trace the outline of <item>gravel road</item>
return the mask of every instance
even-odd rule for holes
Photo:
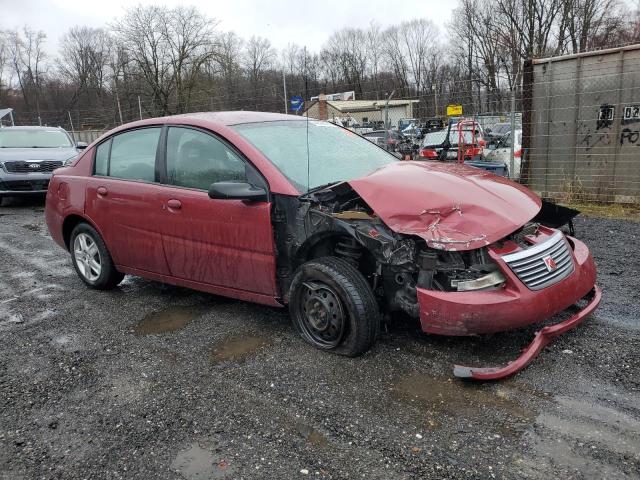
[[[295,334],[284,311],[213,296],[128,276],[120,288],[108,293],[88,290],[75,275],[67,254],[53,243],[44,224],[42,201],[15,200],[0,209],[0,478],[253,479],[327,478],[405,479],[424,478],[638,478],[640,467],[640,296],[639,223],[579,217],[576,232],[594,251],[604,295],[600,309],[579,328],[550,345],[532,365],[509,380],[487,384],[467,384],[452,378],[453,363],[484,365],[504,362],[516,356],[532,335],[533,329],[480,338],[452,339],[421,334],[415,323],[400,320],[387,327],[376,347],[361,358],[348,359],[320,352],[302,342]]]

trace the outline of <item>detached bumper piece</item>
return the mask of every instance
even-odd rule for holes
[[[454,367],[454,375],[459,378],[482,381],[503,379],[514,374],[528,365],[539,354],[542,349],[557,337],[580,324],[598,305],[601,299],[601,289],[596,285],[590,293],[592,296],[588,303],[583,309],[566,320],[554,325],[544,327],[536,333],[532,342],[527,346],[519,357],[504,367],[488,367],[480,368],[456,365]]]

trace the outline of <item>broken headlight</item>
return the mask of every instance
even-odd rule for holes
[[[470,291],[492,289],[504,283],[506,280],[504,276],[499,270],[495,271],[476,279],[470,280],[457,280],[455,279],[451,280],[451,286],[459,291]]]

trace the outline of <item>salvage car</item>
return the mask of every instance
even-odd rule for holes
[[[52,171],[74,158],[78,155],[79,151],[86,147],[86,143],[79,143],[75,144],[70,136],[64,129],[57,127],[23,126],[0,128],[0,205],[4,197],[12,197],[30,195],[45,195]]]
[[[351,131],[327,122],[274,113],[221,112],[189,114],[139,121],[116,128],[92,144],[83,155],[68,166],[55,171],[48,190],[45,215],[49,230],[56,243],[70,252],[72,263],[82,282],[95,289],[113,289],[128,274],[272,306],[288,306],[293,324],[304,340],[318,348],[348,356],[358,356],[371,348],[379,334],[383,313],[391,318],[399,311],[419,320],[424,332],[456,336],[494,333],[540,322],[582,301],[579,311],[557,325],[543,327],[523,355],[503,369],[456,367],[453,373],[465,378],[488,379],[506,377],[526,365],[550,339],[575,326],[594,309],[600,298],[593,259],[584,243],[550,226],[559,223],[533,192],[509,180],[465,165],[403,161]]]

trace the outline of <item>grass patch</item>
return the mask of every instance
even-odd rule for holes
[[[636,204],[604,203],[570,202],[561,202],[562,205],[579,210],[585,216],[601,218],[609,218],[627,220],[640,221],[640,205]]]

